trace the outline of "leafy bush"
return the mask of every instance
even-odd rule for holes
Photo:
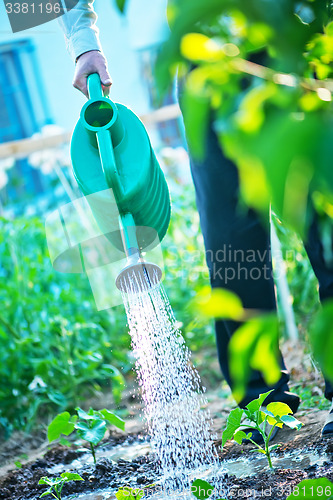
[[[64,275],[53,271],[48,254],[43,223],[36,219],[18,219],[12,222],[0,219],[0,272],[3,284],[0,290],[2,309],[0,316],[0,377],[2,382],[0,389],[0,425],[8,435],[13,428],[31,428],[39,414],[54,413],[54,408],[66,409],[75,406],[82,397],[107,385],[112,381],[112,390],[117,401],[120,397],[123,381],[119,368],[123,368],[125,372],[132,368],[127,356],[130,341],[126,328],[124,314],[98,313],[95,307],[87,278],[82,275]]]

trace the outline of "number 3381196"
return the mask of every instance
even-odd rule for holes
[[[5,5],[7,14],[44,14],[59,14],[63,11],[61,5],[59,2],[51,3],[52,2],[45,3],[31,2],[33,3],[21,2],[16,2],[12,3],[8,1]]]

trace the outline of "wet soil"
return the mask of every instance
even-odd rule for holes
[[[67,500],[73,495],[81,500],[100,500],[115,499],[114,493],[121,486],[139,488],[159,482],[157,467],[153,454],[149,449],[149,441],[140,415],[142,410],[139,404],[131,401],[130,416],[126,419],[126,432],[111,432],[97,449],[97,465],[93,464],[91,457],[83,447],[83,443],[75,442],[70,449],[59,445],[49,445],[46,440],[45,432],[35,436],[16,433],[10,440],[0,444],[0,500],[27,500],[38,499],[47,487],[37,484],[42,476],[56,477],[65,471],[78,472],[85,481],[68,483],[63,490],[63,497]],[[279,448],[272,453],[274,469],[270,471],[267,466],[265,457],[252,453],[253,445],[240,446],[233,442],[228,442],[221,451],[221,440],[216,439],[216,446],[219,451],[220,467],[224,473],[223,490],[218,492],[217,498],[239,499],[261,499],[271,500],[286,499],[296,485],[304,479],[325,477],[333,482],[333,438],[324,440],[321,437],[321,430],[327,415],[327,409],[321,410],[308,407],[308,397],[312,397],[312,404],[319,406],[323,400],[323,386],[321,376],[303,363],[300,370],[294,347],[290,351],[289,368],[299,389],[307,391],[296,417],[305,424],[298,432],[285,428],[280,430],[273,442],[281,444]],[[221,389],[207,393],[208,407],[213,419],[213,429],[219,439],[230,410],[234,404],[230,396],[230,392],[225,386]],[[100,401],[89,402],[94,408],[105,407],[106,403],[104,395]],[[15,468],[14,460],[20,460],[23,464],[21,468]],[[22,459],[22,453],[28,454]]]
[[[0,480],[0,500],[27,500],[39,498],[45,487],[37,484],[42,476],[56,477],[63,471],[79,472],[85,482],[73,482],[64,486],[63,496],[76,495],[83,499],[98,500],[115,498],[113,493],[121,486],[129,486],[133,488],[140,488],[158,481],[158,473],[154,456],[149,450],[149,440],[142,430],[138,433],[112,433],[97,449],[97,465],[93,464],[90,456],[78,443],[69,448],[57,444],[47,451],[42,450],[39,457],[25,464],[19,469],[9,471]],[[251,452],[252,445],[241,446],[229,441],[221,452],[220,441],[215,443],[219,451],[220,465],[224,470],[223,490],[219,492],[221,498],[263,498],[270,500],[285,499],[302,479],[325,477],[333,482],[333,439],[322,440],[320,432],[327,411],[304,411],[298,418],[305,424],[299,432],[281,429],[274,441],[281,445],[273,454],[274,471],[269,471],[264,458]],[[214,430],[220,429],[220,419],[218,415],[213,421]],[[80,496],[92,492],[90,496]]]

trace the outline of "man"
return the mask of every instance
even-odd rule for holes
[[[253,210],[239,212],[237,208],[239,184],[237,168],[223,153],[211,122],[206,134],[206,152],[204,160],[200,161],[191,158],[191,167],[202,230],[204,237],[208,264],[212,286],[228,288],[240,297],[245,308],[266,311],[276,311],[276,303],[270,254],[270,238],[267,229]],[[76,64],[73,86],[87,95],[87,77],[92,73],[99,73],[105,94],[109,93],[112,82],[98,38],[98,30],[95,25],[97,17],[93,10],[93,0],[80,0],[76,8],[60,19],[69,50]],[[268,387],[259,372],[252,371],[246,395],[239,405],[243,407],[260,394],[274,389],[265,402],[280,401],[287,403],[295,414],[300,402],[298,395],[289,392],[288,384],[289,376],[281,356],[281,378],[273,387]],[[315,273],[319,282],[321,301],[333,297],[333,270],[326,266],[320,241],[316,221],[314,221],[310,229],[307,242],[305,246]],[[231,387],[227,352],[229,340],[239,325],[238,321],[216,321],[216,335],[219,360],[222,372]],[[229,256],[229,260],[225,263],[234,278],[225,283],[219,271],[221,264],[219,258],[222,248]],[[333,403],[322,433],[326,437],[333,437]],[[258,262],[246,262],[238,260],[250,250],[253,255],[266,256]],[[333,386],[326,380],[325,397],[332,402],[333,394]],[[252,439],[260,442],[260,434],[253,433]],[[241,274],[237,272],[240,263],[244,270]],[[250,273],[255,266],[257,273]]]

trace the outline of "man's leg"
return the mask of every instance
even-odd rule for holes
[[[333,264],[325,259],[325,254],[323,246],[321,242],[319,231],[320,221],[318,215],[315,214],[308,233],[308,237],[305,246],[310,261],[319,283],[319,295],[322,302],[328,299],[333,299]],[[333,389],[332,381],[325,379],[325,397],[332,402],[332,406],[327,420],[322,432],[323,436],[333,436]],[[330,252],[331,253],[330,257],[333,257],[333,242],[332,240]],[[333,223],[328,220],[329,225]]]
[[[196,192],[197,204],[206,251],[206,258],[210,273],[212,287],[222,287],[236,293],[242,301],[244,307],[268,311],[276,311],[276,304],[271,263],[268,218],[266,227],[254,211],[239,207],[239,189],[238,172],[236,166],[228,159],[223,154],[216,135],[211,126],[207,132],[205,158],[201,162],[191,158],[191,169]],[[268,387],[259,372],[253,371],[249,382],[246,396],[238,405],[243,406],[260,394],[274,388],[273,392],[266,401],[283,401],[290,405],[293,411],[297,410],[299,403],[299,397],[288,392],[288,384],[289,377],[281,357],[282,362],[281,379],[272,387]],[[233,321],[216,321],[216,335],[219,360],[222,371],[229,385],[231,385],[227,352],[230,338],[240,324]]]

